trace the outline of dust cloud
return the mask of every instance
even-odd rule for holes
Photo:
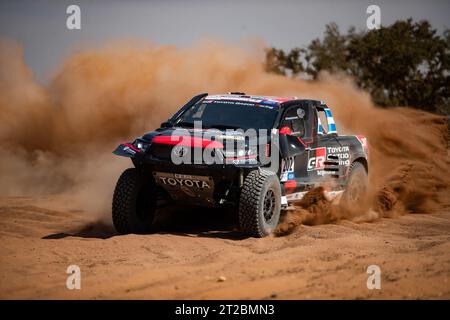
[[[60,194],[67,196],[67,201],[103,219],[109,220],[111,198],[116,179],[123,169],[131,165],[128,160],[113,156],[111,152],[117,144],[152,130],[194,95],[202,92],[217,93],[237,91],[260,95],[293,96],[325,100],[333,110],[340,133],[364,134],[369,142],[371,199],[376,199],[373,210],[383,216],[403,210],[408,212],[425,211],[439,204],[441,191],[448,189],[448,169],[445,118],[405,108],[387,110],[376,108],[372,103],[368,94],[358,89],[350,79],[324,74],[316,81],[307,81],[266,73],[263,67],[263,51],[252,51],[220,42],[202,42],[185,49],[147,44],[116,43],[97,49],[83,51],[66,58],[49,84],[39,85],[24,61],[23,52],[17,43],[4,39],[0,43],[0,195],[25,196]],[[286,217],[300,223],[323,223],[342,219],[341,214],[326,206],[328,210],[322,219],[309,207],[300,207],[300,218]],[[313,198],[325,205],[327,200],[320,198],[320,191]]]

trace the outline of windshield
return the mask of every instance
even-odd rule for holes
[[[202,100],[195,105],[180,116],[174,125],[190,127],[194,127],[194,121],[202,121],[202,128],[229,129],[242,129],[246,130],[251,128],[256,129],[272,129],[278,112],[278,107],[270,105],[263,105],[252,102],[240,101],[232,101]]]

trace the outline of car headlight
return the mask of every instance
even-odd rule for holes
[[[149,145],[147,142],[140,140],[135,140],[135,143],[134,141],[133,145],[140,150],[145,151],[146,151]]]

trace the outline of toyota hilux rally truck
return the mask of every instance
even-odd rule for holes
[[[247,95],[236,92],[222,95],[201,94],[194,97],[159,128],[140,137],[131,142],[120,144],[113,154],[131,158],[134,168],[126,169],[119,178],[115,188],[112,204],[112,215],[114,226],[119,233],[145,233],[153,231],[152,225],[158,208],[171,203],[178,203],[214,207],[230,206],[237,212],[240,230],[250,236],[263,237],[272,233],[280,220],[280,212],[315,187],[327,185],[326,192],[327,197],[339,201],[358,201],[367,188],[368,166],[368,145],[365,137],[361,135],[338,135],[331,111],[324,102],[310,99],[286,98]],[[260,134],[250,148],[250,138],[244,132],[267,132],[266,136]],[[207,161],[203,154],[207,154],[215,161]],[[178,161],[179,158],[192,161]]]

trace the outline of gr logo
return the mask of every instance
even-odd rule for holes
[[[81,289],[81,274],[80,267],[77,265],[71,265],[67,267],[66,273],[70,275],[67,278],[66,283],[66,287],[70,290],[77,289]]]
[[[325,167],[326,151],[326,147],[321,147],[323,148],[319,148],[311,150],[311,151],[315,151],[315,156],[308,159],[307,168],[308,171],[322,169]]]
[[[371,274],[370,275],[367,280],[367,288],[370,290],[377,289],[381,289],[381,270],[379,266],[377,265],[369,265],[367,269],[367,274]]]

